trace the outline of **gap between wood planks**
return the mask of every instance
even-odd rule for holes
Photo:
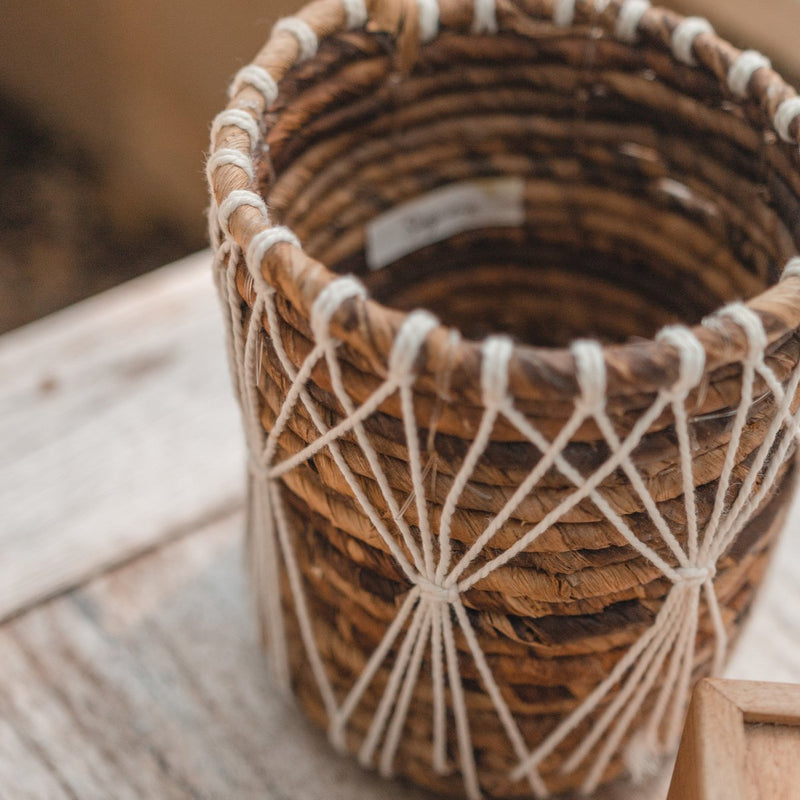
[[[75,586],[104,570],[242,508],[244,490],[244,452],[240,425],[226,364],[222,322],[211,277],[209,253],[204,251],[32,324],[0,337],[0,620]]]

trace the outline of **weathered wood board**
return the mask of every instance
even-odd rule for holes
[[[0,338],[0,619],[83,578],[241,504],[243,486],[243,445],[224,352],[221,317],[211,279],[209,254],[204,252],[6,335]]]

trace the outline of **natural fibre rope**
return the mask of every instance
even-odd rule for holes
[[[396,651],[387,682],[360,748],[359,760],[391,775],[421,665],[429,652],[433,685],[431,765],[439,773],[446,772],[446,686],[449,690],[461,771],[467,797],[474,800],[482,795],[454,636],[459,629],[518,763],[509,778],[526,781],[537,798],[549,795],[538,768],[591,714],[603,710],[563,764],[564,772],[584,769],[583,791],[592,792],[637,718],[644,719],[631,759],[633,771],[651,755],[675,745],[690,687],[700,607],[705,602],[715,634],[714,670],[722,668],[728,643],[714,584],[718,561],[775,487],[779,473],[800,433],[800,411],[791,411],[800,381],[800,364],[783,384],[765,361],[766,335],[759,316],[740,303],[728,305],[703,323],[712,328],[724,319],[741,328],[749,347],[741,365],[741,400],[734,418],[709,521],[701,528],[695,503],[687,397],[702,382],[705,353],[694,333],[682,325],[664,329],[658,337],[675,350],[681,367],[675,384],[661,391],[621,440],[606,409],[606,367],[602,348],[594,341],[576,341],[571,348],[580,390],[569,419],[551,442],[517,409],[508,387],[508,365],[514,348],[507,337],[492,336],[483,343],[481,382],[483,406],[481,422],[446,497],[437,531],[430,525],[413,395],[416,358],[438,321],[425,311],[409,314],[393,345],[387,377],[365,402],[356,405],[347,391],[329,321],[342,304],[367,293],[352,276],[334,279],[318,297],[310,318],[314,346],[299,369],[284,348],[274,290],[261,275],[261,259],[281,241],[300,246],[287,228],[271,228],[254,237],[246,256],[232,240],[229,227],[237,209],[250,205],[268,220],[265,202],[255,192],[238,190],[211,211],[212,238],[216,247],[215,277],[226,317],[229,357],[248,441],[254,581],[260,589],[276,679],[289,688],[289,660],[280,593],[279,564],[283,562],[303,645],[326,712],[331,742],[344,750],[347,725],[391,651]],[[527,742],[508,706],[462,601],[463,594],[517,556],[587,497],[625,541],[672,584],[653,623],[584,700],[541,741]],[[325,449],[411,587],[391,624],[344,700],[338,700],[324,667],[315,636],[281,488],[283,476]],[[461,495],[488,445],[495,422],[502,418],[542,453],[539,461],[462,557],[453,562],[449,529]],[[654,421],[667,411],[674,417],[688,533],[686,547],[681,545],[638,472],[632,455]],[[393,395],[398,396],[408,451],[408,470],[419,521],[418,533],[406,522],[364,422]],[[510,547],[470,571],[507,520],[549,469],[561,473],[575,488]],[[599,485],[616,470],[625,474],[676,567],[643,540],[604,498]],[[735,462],[758,381],[766,385],[777,407],[748,472],[731,500]],[[259,392],[263,318],[267,318],[271,344],[290,385],[270,433],[263,430]],[[564,448],[585,422],[594,421],[611,454],[591,475],[583,475],[564,457]],[[388,520],[369,498],[339,446],[343,435],[354,435],[391,515]],[[287,459],[276,461],[277,443],[296,407],[306,413],[318,434],[315,440]],[[314,369],[326,368],[336,398],[346,417],[331,427],[307,386]],[[674,57],[692,65],[694,38],[711,30],[705,21],[690,17],[674,30]],[[250,114],[230,109],[219,116],[212,134],[212,150],[224,128],[239,129],[255,149],[260,137]],[[730,69],[729,88],[743,96],[754,73],[770,62],[749,50]],[[275,82],[265,70],[250,66],[238,74],[233,91],[250,86],[272,104],[278,94]],[[275,30],[297,39],[300,60],[314,57],[317,34],[302,20],[287,18]],[[627,0],[620,10],[616,30],[619,39],[633,41],[648,2]],[[252,181],[255,164],[240,150],[224,146],[211,155],[208,172],[235,165]],[[497,29],[494,2],[476,0],[473,30],[484,34]],[[436,36],[439,10],[434,0],[419,1],[423,40]],[[796,97],[781,104],[774,122],[784,139],[800,111]],[[243,321],[236,276],[243,265],[255,299],[248,319]],[[575,0],[555,2],[553,21],[560,26],[573,24]],[[350,27],[365,23],[364,4],[350,0],[343,4]],[[800,275],[800,260],[794,258],[784,271],[784,280]],[[654,705],[644,713],[645,702],[659,677],[663,677]]]
[[[259,417],[255,356],[260,342],[259,325],[230,325],[232,356],[248,437],[253,488],[253,523],[260,531],[254,567],[276,569],[278,552],[285,563],[304,644],[328,714],[330,739],[341,748],[347,722],[410,618],[385,691],[359,755],[369,765],[388,726],[378,764],[382,774],[389,775],[414,686],[426,648],[431,647],[436,697],[444,697],[444,662],[451,686],[457,737],[467,797],[481,797],[454,647],[451,611],[465,638],[487,691],[519,761],[511,779],[526,778],[536,797],[548,796],[536,767],[587,717],[599,707],[616,683],[623,687],[564,765],[566,772],[579,768],[602,738],[603,746],[593,759],[582,789],[592,792],[668,659],[669,665],[654,708],[636,738],[649,744],[649,752],[637,747],[638,759],[671,746],[677,737],[690,681],[700,603],[706,601],[716,634],[715,670],[721,669],[726,653],[726,635],[713,585],[717,562],[774,487],[779,471],[800,431],[800,411],[792,413],[791,402],[800,384],[800,366],[795,368],[785,388],[764,361],[765,334],[758,316],[741,304],[727,306],[704,323],[712,326],[725,316],[740,326],[751,346],[742,371],[741,403],[736,414],[710,522],[681,549],[630,459],[648,426],[669,406],[674,412],[684,477],[692,478],[686,398],[702,377],[702,348],[687,327],[666,328],[661,336],[679,352],[683,370],[674,386],[661,392],[623,442],[617,437],[604,405],[605,366],[600,345],[590,341],[576,341],[572,348],[582,392],[559,438],[549,443],[515,407],[505,384],[511,342],[502,336],[486,339],[482,384],[486,406],[479,431],[449,492],[438,532],[440,559],[432,559],[432,530],[420,524],[420,543],[416,542],[399,509],[363,423],[391,395],[399,392],[410,445],[417,440],[413,404],[409,402],[415,357],[436,321],[425,311],[410,315],[396,342],[391,370],[386,380],[364,404],[355,409],[344,385],[336,353],[338,344],[323,325],[339,303],[364,292],[353,278],[334,280],[315,308],[316,345],[300,369],[296,371],[276,336],[271,340],[292,385],[273,429],[265,436]],[[582,703],[543,742],[527,745],[507,706],[461,602],[462,593],[508,562],[585,497],[590,497],[629,544],[674,584],[653,624]],[[337,703],[317,649],[279,488],[280,476],[326,447],[412,587],[395,619],[344,702]],[[461,560],[451,566],[447,532],[451,515],[472,469],[485,450],[494,421],[502,415],[542,452],[542,459]],[[576,489],[513,546],[463,577],[484,547],[543,474],[553,466],[573,483]],[[779,406],[749,474],[723,517],[734,465],[757,375],[766,383]],[[681,566],[671,567],[609,506],[597,486],[617,468],[623,470],[640,496],[659,534]],[[342,455],[337,440],[354,431],[412,559],[408,559]],[[582,476],[564,459],[562,448],[580,424],[594,418],[612,453],[592,476]],[[275,443],[296,403],[303,403],[320,437],[287,461],[274,463]],[[264,587],[272,657],[277,677],[287,687],[289,673],[276,576],[260,576],[258,585]],[[304,384],[320,361],[327,363],[337,399],[347,411],[347,419],[329,429]],[[230,320],[239,319],[239,295],[232,290],[240,256],[233,250],[219,256]],[[251,322],[265,313],[273,330],[279,330],[273,290],[261,286],[256,262],[253,278],[257,298]],[[422,463],[412,445],[409,467],[417,505],[423,515],[426,503]],[[443,725],[434,726],[433,753],[443,753]],[[687,517],[696,520],[692,489],[684,493]],[[766,466],[766,474],[758,487],[755,480]]]

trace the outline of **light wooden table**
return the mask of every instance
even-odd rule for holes
[[[332,752],[292,706],[278,698],[265,671],[243,578],[241,545],[244,462],[239,425],[223,354],[221,322],[211,284],[208,253],[198,255],[0,338],[0,619],[0,769],[1,800],[167,798],[326,800],[419,800],[424,796],[399,783],[383,783]],[[734,678],[800,682],[800,507],[796,506],[761,601],[728,673]],[[648,789],[623,793],[639,800],[663,800],[667,786],[662,778]]]

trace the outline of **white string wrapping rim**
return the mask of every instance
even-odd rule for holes
[[[237,107],[237,95],[234,91],[230,107],[219,115],[213,126],[211,154],[213,158],[219,137],[228,126],[239,128],[249,136],[251,152],[240,151],[252,162],[252,151],[257,151],[262,140],[256,121],[259,109],[244,110]],[[616,24],[609,34],[628,42],[637,36],[637,29],[651,6],[648,0],[624,0],[619,5]],[[298,17],[290,17],[280,21],[279,29],[296,36],[300,45],[300,60],[309,57],[317,35],[306,22]],[[708,32],[710,26],[700,18],[688,18],[688,25],[678,29],[679,35],[673,46],[677,51],[676,57],[691,55],[691,45],[698,34]],[[494,0],[474,0],[474,31],[480,33],[490,32],[498,27]],[[795,104],[795,98],[789,98],[780,108],[775,123],[782,138],[786,138],[789,126],[800,110]],[[438,28],[437,0],[416,0],[427,29],[426,37]],[[518,343],[515,348],[518,359],[522,362],[531,359],[539,363],[555,351]],[[253,71],[246,67],[237,75],[238,90],[246,86],[255,86],[260,90],[266,86],[259,65]],[[363,20],[365,8],[358,0],[341,0],[345,10],[346,24],[355,25]],[[573,16],[574,0],[554,0],[551,17]],[[391,313],[399,322],[403,314],[390,311],[367,296],[363,313],[367,315]],[[742,70],[746,68],[755,69],[746,59],[744,64],[734,62],[729,73],[729,81],[738,89],[742,83]],[[252,182],[246,174],[225,182],[227,189],[250,189]],[[653,340],[647,347],[651,350],[654,362],[660,359],[661,345]],[[267,88],[264,111],[274,102],[273,92]],[[221,185],[218,173],[223,171],[215,168],[211,182],[213,187]],[[321,263],[326,280],[334,280],[336,276]],[[458,346],[474,350],[475,343],[465,340]],[[673,371],[667,369],[663,375],[663,381],[668,382]],[[217,241],[219,234],[215,229],[211,234],[212,241]],[[614,350],[628,347],[623,344],[610,346]],[[769,63],[759,63],[757,68],[766,67]],[[724,344],[722,334],[717,344]],[[279,84],[279,75],[272,79]],[[629,391],[637,391],[633,385]],[[235,208],[232,215],[240,212]]]

